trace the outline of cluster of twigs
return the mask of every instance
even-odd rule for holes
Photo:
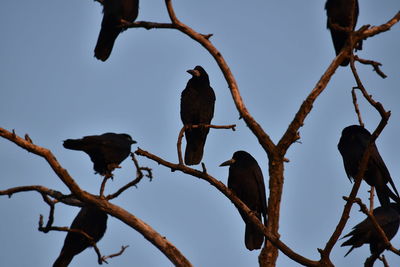
[[[74,194],[73,189],[71,190],[72,194],[67,195],[55,190],[39,185],[33,185],[31,186],[25,186],[15,187],[4,190],[0,190],[0,195],[6,195],[10,197],[16,193],[32,191],[36,191],[42,196],[43,200],[49,207],[49,214],[46,226],[44,226],[43,215],[40,215],[39,220],[39,225],[38,230],[45,233],[52,231],[58,231],[73,232],[81,234],[87,238],[90,242],[98,256],[98,263],[102,264],[103,262],[107,263],[107,259],[121,255],[128,246],[123,246],[119,252],[107,256],[102,255],[100,251],[92,237],[83,231],[78,229],[72,229],[65,227],[53,226],[54,219],[55,205],[60,202],[68,205],[81,207],[85,205],[85,200],[78,197]],[[0,136],[1,136],[13,142],[23,148],[42,157],[51,159],[51,161],[48,160],[49,164],[55,169],[59,169],[60,166],[55,158],[49,150],[40,147],[34,144],[34,143],[27,133],[23,139],[18,137],[14,130],[10,132],[0,127]],[[105,182],[112,176],[106,176],[101,185],[101,190],[100,198],[108,200],[115,198],[128,189],[138,184],[141,180],[145,176],[152,180],[152,171],[150,168],[140,166],[138,161],[135,157],[133,153],[131,153],[131,157],[137,172],[136,178],[118,190],[118,191],[105,197],[102,194],[105,187]],[[75,182],[66,174],[68,173],[62,169],[57,172],[70,184],[71,188],[75,188]]]

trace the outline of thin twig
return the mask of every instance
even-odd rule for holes
[[[182,144],[182,140],[185,130],[190,129],[201,128],[205,128],[224,129],[232,129],[233,131],[237,130],[235,129],[236,125],[235,124],[229,125],[217,125],[203,124],[200,124],[196,125],[184,125],[181,129],[178,136],[177,146],[178,160],[179,164],[184,164],[183,162],[181,144]]]
[[[6,195],[10,197],[14,194],[24,192],[29,192],[34,191],[40,193],[42,196],[45,195],[49,196],[55,199],[59,202],[69,205],[81,207],[84,206],[82,202],[72,195],[65,195],[58,191],[39,185],[33,185],[29,186],[23,186],[15,187],[4,190],[0,190],[0,195]]]
[[[355,110],[355,111],[357,115],[360,126],[364,127],[364,122],[363,124],[361,113],[359,109],[359,106],[357,100],[357,96],[355,90],[356,88],[357,90],[357,87],[353,87],[351,91],[352,95],[353,103]]]
[[[355,55],[354,58],[357,61],[365,65],[372,65],[374,70],[379,76],[383,78],[383,79],[387,77],[387,75],[381,71],[380,66],[382,66],[383,65],[379,62],[377,62],[375,61],[362,59]]]
[[[106,259],[116,257],[122,255],[126,249],[127,248],[130,246],[128,245],[124,246],[122,246],[120,251],[116,253],[108,255],[109,256],[104,256],[102,257],[102,261],[106,262],[107,263]]]
[[[112,176],[107,175],[106,174],[103,178],[101,185],[99,194],[101,198],[102,196],[103,198],[104,194],[105,186],[107,182],[111,177],[112,180]]]
[[[370,193],[369,200],[369,208],[370,212],[372,212],[374,208],[374,193],[375,189],[374,191],[375,187],[373,186],[371,186],[369,192]]]
[[[383,255],[377,259],[381,260],[384,266],[385,267],[390,267],[387,261],[385,256]]]
[[[115,193],[111,194],[106,197],[107,200],[113,199],[117,197],[122,193],[131,187],[135,186],[141,181],[144,176],[148,177],[150,181],[151,181],[153,177],[152,174],[152,169],[151,169],[147,167],[141,167],[134,154],[135,153],[130,153],[131,158],[134,163],[136,170],[136,178],[119,189]],[[146,173],[145,175],[143,172],[144,170]]]

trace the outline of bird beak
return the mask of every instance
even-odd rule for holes
[[[233,164],[234,162],[235,164],[235,160],[233,159],[229,159],[231,160],[228,160],[219,165],[221,167],[225,166],[229,166]]]
[[[136,144],[137,143],[134,139],[133,141],[132,139],[131,144]]]
[[[195,77],[199,77],[200,76],[200,72],[198,70],[192,69],[194,70],[187,70],[188,73]]]

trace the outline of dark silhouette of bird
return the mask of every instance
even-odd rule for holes
[[[374,264],[371,261],[375,261],[379,256],[386,248],[385,244],[380,235],[374,226],[371,220],[368,217],[360,223],[355,226],[351,232],[342,238],[351,237],[340,246],[351,246],[350,250],[344,255],[346,256],[355,248],[360,247],[364,244],[370,244],[370,251],[372,255],[370,263],[371,267]],[[396,234],[399,228],[400,222],[400,212],[399,205],[392,202],[389,206],[383,207],[379,207],[374,209],[373,213],[377,222],[385,233],[388,240],[391,240]]]
[[[345,27],[354,30],[356,25],[359,11],[358,0],[328,0],[326,3],[325,8],[327,12],[327,27],[330,31],[336,54],[338,55],[347,42],[350,33],[336,28],[333,25],[337,25],[341,27]],[[349,57],[341,63],[341,66],[347,66],[349,63]],[[362,44],[361,42],[357,44],[357,49],[360,50],[362,49]]]
[[[80,211],[71,224],[70,229],[78,229],[82,231],[91,237],[96,244],[103,236],[106,230],[107,219],[108,217],[106,213],[94,207],[86,206],[80,209]],[[89,239],[80,233],[72,232],[68,232],[68,233],[65,239],[64,244],[59,256],[54,263],[52,267],[66,267],[72,261],[73,257],[92,245]]]
[[[63,146],[68,149],[83,151],[89,155],[94,165],[94,170],[102,175],[111,175],[111,172],[124,160],[128,157],[131,151],[131,145],[137,142],[132,140],[131,136],[127,134],[105,133],[106,134],[98,135],[86,136],[81,139],[69,139],[64,141]]]
[[[228,186],[236,195],[240,199],[247,205],[249,209],[253,211],[260,221],[262,216],[264,219],[264,224],[266,223],[267,207],[264,181],[262,172],[256,160],[248,153],[244,151],[238,151],[233,154],[232,159],[224,162],[219,166],[229,166]],[[264,235],[251,221],[247,219],[246,215],[239,210],[239,212],[246,225],[245,234],[245,245],[248,250],[260,249],[264,240]]]
[[[95,49],[95,57],[100,60],[106,61],[110,55],[115,41],[118,36],[124,29],[123,27],[124,23],[129,22],[131,23],[135,21],[138,15],[139,5],[139,0],[104,0],[103,9],[103,18],[99,35]]]
[[[192,75],[181,95],[181,104],[180,113],[183,124],[188,127],[185,131],[186,143],[186,147],[184,160],[186,165],[194,165],[199,164],[203,156],[203,152],[207,136],[209,132],[209,128],[204,127],[194,128],[189,127],[192,125],[199,125],[210,124],[213,117],[215,101],[216,98],[213,90],[210,85],[208,74],[206,72],[201,66],[197,66],[192,70],[186,71]]]
[[[341,137],[338,146],[339,151],[343,157],[343,161],[346,173],[350,180],[355,178],[359,169],[360,162],[371,138],[371,133],[362,126],[352,125],[343,129]],[[399,203],[399,195],[394,183],[386,166],[378,151],[378,150],[374,142],[371,148],[371,152],[363,178],[370,186],[374,186],[376,190],[378,198],[382,206],[387,206],[390,202],[390,198]],[[393,193],[387,184],[389,182],[395,193]]]

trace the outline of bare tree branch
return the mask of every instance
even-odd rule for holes
[[[136,168],[136,178],[127,184],[122,187],[116,192],[107,196],[106,199],[108,200],[113,199],[117,197],[122,193],[131,187],[135,186],[141,181],[144,176],[148,177],[150,180],[151,182],[152,176],[152,170],[149,168],[145,167],[141,167],[138,162],[134,154],[135,153],[131,153],[131,158]],[[145,171],[148,173],[146,175],[142,172]]]
[[[182,150],[181,148],[182,140],[185,130],[189,128],[193,128],[193,129],[202,127],[206,128],[223,129],[233,129],[231,130],[235,131],[236,124],[228,125],[212,125],[204,124],[201,124],[197,125],[184,125],[181,129],[178,136],[177,147],[178,158],[179,164],[184,164],[182,156]]]
[[[354,178],[355,183],[354,184],[350,194],[343,210],[342,215],[336,228],[323,250],[320,250],[322,257],[328,257],[333,247],[336,243],[344,228],[347,222],[352,205],[355,200],[356,196],[366,169],[371,150],[371,147],[386,125],[388,121],[390,116],[390,112],[386,112],[383,106],[378,102],[374,101],[370,95],[366,91],[359,77],[355,67],[354,60],[353,55],[350,60],[350,65],[355,79],[357,83],[357,87],[362,91],[363,95],[366,99],[378,112],[381,116],[381,120],[379,124],[375,130],[372,134],[367,147],[365,150],[362,158],[359,165],[359,169],[357,174]]]
[[[357,115],[360,126],[364,127],[364,123],[363,123],[361,114],[359,108],[357,100],[357,96],[355,90],[358,87],[353,87],[351,92],[352,94],[353,103],[355,110],[355,111]]]
[[[193,266],[177,248],[164,237],[158,233],[146,223],[120,207],[109,202],[105,199],[91,194],[80,189],[73,179],[68,173],[58,162],[50,150],[41,147],[27,141],[19,137],[14,133],[1,128],[0,129],[0,136],[4,137],[22,148],[39,156],[45,158],[50,166],[57,175],[78,199],[85,203],[91,204],[104,211],[112,216],[117,218],[140,233],[150,242],[160,250],[171,262],[177,266],[188,267]],[[16,192],[14,189],[5,193],[8,195]]]
[[[109,263],[106,260],[109,258],[111,258],[119,256],[123,254],[127,247],[128,249],[129,245],[125,245],[127,246],[122,246],[120,251],[116,253],[108,255],[109,256],[104,256],[100,259],[104,262]]]
[[[383,78],[386,78],[387,76],[382,70],[381,72],[380,66],[382,66],[382,64],[378,62],[375,61],[362,59],[355,55],[354,58],[357,61],[363,64],[368,65],[372,65],[374,69],[377,73],[377,74]]]
[[[394,17],[387,22],[381,25],[372,27],[371,28],[360,31],[360,30],[356,32],[358,38],[357,39],[359,40],[369,38],[380,33],[385,32],[391,29],[394,25],[400,21],[400,11],[398,11],[394,16]]]
[[[394,248],[390,241],[387,237],[384,231],[378,223],[374,215],[373,216],[373,211],[370,211],[364,203],[363,204],[360,198],[357,198],[353,201],[355,202],[359,205],[360,209],[371,221],[374,227],[378,233],[388,250],[390,250],[395,253],[395,254],[400,255],[400,251]],[[348,198],[346,198],[344,199],[348,201]]]
[[[4,190],[0,190],[0,195],[7,195],[10,197],[14,194],[16,193],[25,192],[35,191],[39,193],[43,196],[44,195],[50,196],[58,201],[68,205],[82,207],[83,205],[82,201],[79,200],[72,195],[65,195],[58,191],[51,189],[45,187],[40,185],[33,185],[29,186],[21,186],[8,189]]]
[[[320,266],[318,261],[314,261],[306,258],[300,255],[293,251],[281,241],[280,241],[279,237],[271,233],[269,229],[262,224],[261,222],[247,206],[228,188],[220,181],[219,181],[210,175],[205,171],[200,171],[181,164],[175,164],[167,161],[147,151],[138,148],[135,152],[135,154],[151,159],[159,164],[171,169],[173,171],[177,170],[195,177],[205,180],[213,186],[228,198],[239,209],[244,212],[249,219],[264,233],[265,237],[273,243],[277,247],[286,255],[295,261],[306,266]]]

